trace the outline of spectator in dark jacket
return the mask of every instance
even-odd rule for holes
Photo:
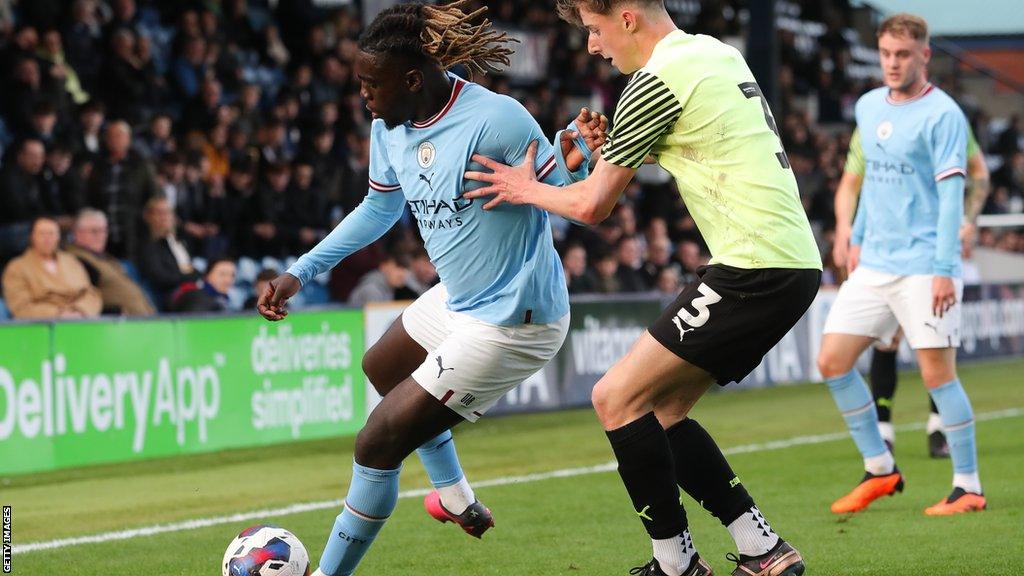
[[[100,90],[108,110],[136,125],[146,118],[153,104],[151,100],[152,80],[145,64],[136,54],[136,40],[132,32],[126,29],[118,29],[113,35],[111,42],[112,55],[106,60],[100,74]]]
[[[562,255],[562,263],[569,293],[572,294],[581,293],[585,287],[582,283],[586,273],[587,257],[586,249],[582,244],[574,243],[565,248]]]
[[[104,134],[105,151],[94,164],[88,184],[87,200],[90,206],[101,210],[108,215],[110,229],[109,250],[115,257],[137,259],[141,228],[139,216],[146,201],[157,194],[156,180],[150,164],[131,149],[132,132],[127,122],[119,121],[108,125]]]
[[[42,142],[31,139],[23,141],[17,151],[15,161],[9,163],[0,173],[0,204],[3,208],[0,212],[0,265],[26,248],[31,224],[37,218],[44,215],[53,214],[58,210],[51,199],[46,197],[44,188],[41,184],[39,177],[45,162],[45,152]]]
[[[42,77],[38,63],[33,57],[23,56],[16,60],[13,66],[10,79],[6,83],[0,95],[3,99],[5,116],[14,132],[20,134],[30,134],[33,130],[31,123],[34,108],[40,103],[46,101],[53,103],[60,99],[48,90]]]
[[[603,252],[598,252],[592,263],[592,267],[583,277],[578,280],[578,293],[597,293],[606,294],[622,292],[620,282],[617,272],[619,267],[617,256],[613,251],[608,250]]]
[[[85,89],[90,91],[95,88],[102,60],[102,31],[97,14],[96,0],[74,0],[71,11],[71,23],[64,33],[63,37],[69,63],[77,73]]]
[[[76,161],[90,164],[97,159],[102,151],[103,128],[106,118],[104,105],[100,101],[92,100],[81,106],[78,110],[78,125],[74,133],[73,148]]]
[[[616,272],[619,282],[619,290],[623,292],[638,292],[645,291],[650,288],[647,284],[640,268],[642,262],[639,242],[635,236],[623,236],[619,241],[616,247],[616,256],[618,260],[618,267]]]
[[[162,310],[167,310],[175,292],[183,283],[196,281],[199,276],[192,267],[191,258],[186,247],[176,236],[176,225],[174,212],[167,200],[161,197],[155,197],[148,201],[145,208],[145,218],[149,231],[149,241],[142,246],[139,262],[141,275],[149,285],[157,300],[156,305]]]
[[[295,236],[290,248],[292,254],[301,254],[308,251],[327,235],[329,222],[326,196],[314,176],[314,168],[310,160],[300,159],[294,164],[294,183],[289,194],[288,209],[282,219],[283,225]]]
[[[189,102],[184,111],[181,126],[181,133],[198,132],[206,132],[215,125],[221,104],[222,90],[221,83],[211,77],[203,80],[198,94]]]
[[[243,225],[239,240],[247,246],[247,253],[254,256],[269,255],[276,257],[286,256],[289,248],[296,239],[296,230],[286,218],[286,214],[290,211],[290,171],[287,164],[271,164],[265,172],[265,179],[251,200],[244,206]]]
[[[40,174],[40,182],[43,189],[43,195],[54,208],[53,212],[64,229],[70,228],[72,215],[77,214],[85,205],[85,183],[82,174],[81,166],[75,163],[70,147],[61,143],[56,143],[47,150],[45,166]]]

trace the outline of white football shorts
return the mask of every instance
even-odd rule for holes
[[[470,422],[474,422],[489,409],[506,393],[541,369],[561,348],[569,327],[569,314],[552,323],[500,326],[487,323],[465,314],[451,311],[447,306],[448,295],[444,285],[438,284],[423,294],[402,312],[403,326],[408,334],[428,352],[427,358],[412,374],[413,379],[432,395]]]
[[[962,279],[954,278],[957,303],[940,318],[932,312],[932,275],[914,275],[898,276],[859,266],[840,288],[825,322],[824,333],[850,334],[871,337],[889,345],[901,326],[911,349],[959,348],[963,285]]]

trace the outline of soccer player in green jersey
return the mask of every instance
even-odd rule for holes
[[[855,129],[852,135],[843,174],[837,189],[835,198],[836,238],[832,252],[834,264],[851,272],[847,264],[854,264],[848,256],[853,219],[865,174],[865,163],[859,132]],[[898,379],[897,372],[897,352],[902,333],[898,333],[892,345],[878,343],[874,348],[869,372],[871,389],[877,411],[879,431],[892,452],[895,444],[895,433],[892,421],[892,413]],[[968,259],[977,231],[975,223],[985,204],[990,190],[990,174],[982,151],[972,130],[968,127],[967,153],[968,197],[965,202],[965,217],[959,233],[962,244],[962,257]],[[941,419],[934,401],[930,399],[930,411],[926,426],[928,453],[933,458],[949,458],[949,446],[942,428]]]
[[[619,473],[637,513],[652,540],[654,559],[630,573],[651,576],[707,575],[712,571],[696,552],[678,494],[679,486],[724,523],[736,542],[740,556],[730,554],[737,576],[798,576],[805,568],[800,554],[774,532],[707,432],[686,414],[713,384],[725,385],[743,379],[800,318],[819,290],[821,258],[799,199],[796,181],[778,136],[775,120],[747,64],[737,50],[711,37],[688,34],[676,28],[661,0],[558,0],[560,16],[587,28],[589,53],[606,58],[624,74],[633,74],[619,101],[609,138],[589,178],[559,190],[536,181],[525,165],[512,168],[486,158],[473,157],[492,172],[468,172],[466,177],[490,184],[466,197],[492,197],[485,209],[503,203],[530,204],[589,225],[605,220],[639,167],[650,158],[674,175],[681,195],[712,253],[710,264],[698,271],[699,281],[688,286],[593,389],[592,401],[617,458]]]

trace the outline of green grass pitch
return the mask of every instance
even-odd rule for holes
[[[850,438],[738,452],[730,456],[731,463],[775,529],[803,552],[809,575],[896,574],[1022,574],[1018,556],[1024,542],[1024,416],[1004,412],[1024,407],[1023,360],[961,367],[961,375],[978,415],[1003,411],[1003,416],[978,422],[980,469],[990,509],[982,513],[945,518],[925,518],[922,509],[949,493],[950,462],[927,459],[924,431],[908,427],[926,418],[926,394],[915,376],[903,373],[896,405],[897,459],[908,480],[905,493],[876,502],[868,511],[850,517],[830,514],[829,503],[854,485],[861,475],[859,456]],[[231,514],[298,503],[342,498],[348,483],[353,439],[340,439],[0,479],[0,503],[13,506],[13,532],[15,545]],[[649,542],[615,473],[611,471],[480,488],[476,494],[494,513],[497,526],[479,542],[449,524],[442,526],[424,514],[420,498],[403,498],[357,574],[416,575],[622,575],[651,558]],[[612,459],[606,440],[591,410],[484,419],[455,431],[460,454],[470,482],[602,464]],[[18,554],[13,557],[14,575],[217,575],[224,548],[236,533],[255,520],[129,539]],[[843,424],[823,384],[709,394],[693,413],[727,451],[741,446],[844,431]],[[725,528],[693,502],[686,500],[695,545],[720,576],[733,568],[723,555],[735,550]],[[259,519],[289,528],[303,540],[314,559],[318,557],[337,510],[321,510]],[[407,462],[402,478],[403,491],[429,485],[415,457]]]

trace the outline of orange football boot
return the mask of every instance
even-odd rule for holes
[[[894,468],[892,473],[884,475],[876,475],[866,472],[862,480],[851,492],[835,501],[830,508],[832,512],[838,514],[857,512],[866,508],[875,500],[881,497],[893,495],[897,492],[902,492],[904,487],[904,479],[898,468]]]
[[[925,509],[925,514],[929,516],[941,516],[983,510],[987,508],[987,502],[984,495],[968,492],[959,487],[955,487],[950,495],[938,503]]]

